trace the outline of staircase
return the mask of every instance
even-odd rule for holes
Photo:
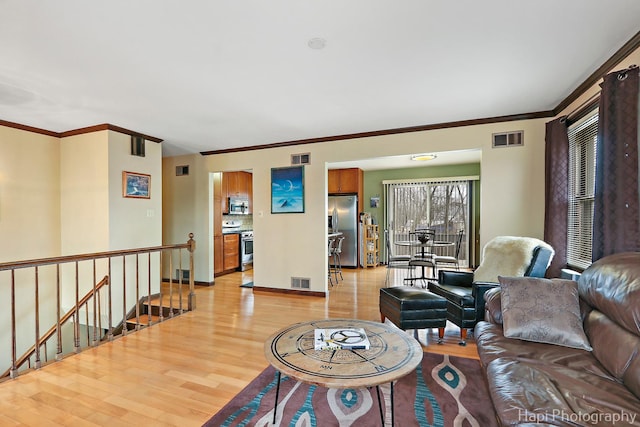
[[[152,298],[145,297],[141,298],[137,305],[130,310],[127,314],[126,327],[126,331],[123,331],[122,324],[118,325],[114,330],[114,335],[125,335],[129,332],[133,332],[152,326],[170,318],[177,316],[187,311],[178,307],[173,307],[170,303],[168,306],[165,300],[163,304],[161,296],[157,294],[150,297]]]
[[[9,345],[0,346],[0,352],[9,356],[11,364],[5,372],[0,371],[0,382],[31,369],[38,369],[48,363],[63,360],[66,356],[148,327],[196,308],[193,276],[188,281],[162,278],[162,267],[166,265],[171,272],[175,264],[181,270],[186,270],[182,263],[183,252],[188,253],[188,271],[194,271],[193,253],[195,249],[195,242],[190,232],[188,243],[20,261],[0,264],[0,290],[8,296],[3,302],[8,326],[0,331],[7,336]],[[160,271],[161,286],[153,286],[155,279],[151,271]],[[54,323],[45,333],[40,330],[41,324],[50,321]],[[31,322],[34,329],[22,327],[23,322]],[[159,294],[151,294],[152,288],[159,289]],[[120,311],[112,305],[118,301]],[[103,279],[97,280],[105,272]]]

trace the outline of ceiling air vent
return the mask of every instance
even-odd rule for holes
[[[291,165],[295,166],[296,165],[306,165],[310,164],[310,153],[302,153],[300,154],[292,154],[291,157]]]
[[[515,132],[498,133],[492,134],[492,148],[502,147],[522,146],[524,139],[523,135],[524,131],[513,131]]]
[[[182,176],[189,175],[189,166],[187,165],[183,165],[181,166],[176,166],[176,176]]]

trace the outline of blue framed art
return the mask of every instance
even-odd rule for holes
[[[150,199],[150,193],[151,177],[149,174],[137,173],[127,171],[123,171],[122,176],[123,174],[123,197],[128,198],[133,198]]]
[[[271,214],[290,213],[304,213],[304,166],[271,168]]]

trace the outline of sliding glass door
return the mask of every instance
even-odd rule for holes
[[[468,180],[446,181],[426,181],[385,182],[386,202],[385,223],[388,230],[392,246],[396,254],[408,254],[411,248],[406,246],[395,245],[396,241],[416,239],[412,234],[417,228],[429,228],[434,229],[436,233],[435,240],[454,243],[453,245],[434,248],[434,252],[438,255],[444,255],[455,256],[455,244],[459,231],[464,232],[459,257],[461,266],[469,266],[469,241],[471,226],[471,189],[472,181]]]

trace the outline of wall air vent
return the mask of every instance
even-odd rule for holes
[[[176,166],[176,176],[182,176],[189,175],[189,166],[187,165],[183,165],[181,166]]]
[[[291,288],[304,289],[310,289],[310,278],[292,277],[291,278]]]
[[[291,157],[291,164],[292,166],[301,165],[306,165],[310,164],[310,153],[301,153],[299,154],[292,154]]]
[[[188,282],[190,278],[190,270],[184,270],[176,269],[176,273],[174,281],[175,280],[179,281],[181,280],[184,282]]]
[[[513,131],[515,132],[496,133],[492,134],[492,148],[502,147],[522,146],[524,141],[523,131]]]
[[[144,157],[145,157],[145,140],[143,137],[139,136],[131,136],[131,155],[135,156]]]

